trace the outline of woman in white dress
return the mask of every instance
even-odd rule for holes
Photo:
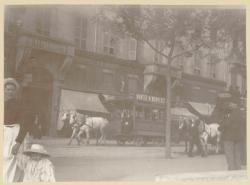
[[[23,112],[21,108],[21,104],[17,97],[19,89],[19,85],[15,79],[11,78],[4,79],[4,130],[3,159],[3,178],[4,182],[13,182],[20,181],[21,176],[21,172],[17,166],[16,156],[26,135],[27,129],[24,123],[24,119]]]

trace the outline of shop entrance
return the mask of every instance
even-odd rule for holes
[[[30,133],[35,135],[39,137],[43,135],[47,135],[49,134],[51,115],[51,111],[52,89],[52,84],[53,80],[52,76],[49,71],[43,68],[35,68],[37,69],[33,69],[32,77],[32,81],[28,86],[23,88],[22,99],[23,97],[24,107],[27,111],[28,115],[27,116],[27,121],[29,125],[29,129]]]

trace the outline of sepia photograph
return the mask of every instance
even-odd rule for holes
[[[79,4],[41,5],[22,4],[24,5],[4,5],[4,43],[3,47],[4,87],[3,162],[3,179],[4,183],[21,182],[55,182],[114,181],[118,182],[145,181],[154,182],[177,181],[183,182],[192,181],[238,181],[247,180],[247,115],[246,106],[247,98],[246,41],[246,6],[226,5],[145,5],[141,4],[129,5],[106,5],[102,4],[90,5]]]

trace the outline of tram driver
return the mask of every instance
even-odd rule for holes
[[[122,112],[121,117],[121,133],[126,135],[132,132],[133,128],[133,117],[129,110],[125,110],[125,108]]]

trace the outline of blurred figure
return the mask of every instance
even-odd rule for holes
[[[3,147],[3,160],[4,158],[3,167],[3,178],[4,182],[15,182],[20,180],[22,174],[18,169],[16,160],[16,156],[22,144],[27,133],[27,127],[24,121],[24,117],[20,101],[17,97],[20,87],[18,83],[15,79],[11,78],[4,79],[4,131],[3,136],[4,134],[3,142],[4,140]]]
[[[27,150],[22,153],[25,155],[19,156],[18,161],[18,165],[24,172],[24,177],[23,182],[55,182],[54,167],[52,163],[49,159],[49,155],[42,145],[37,144],[33,144],[30,149]]]
[[[226,113],[224,119],[221,123],[219,128],[222,133],[222,136],[224,151],[226,158],[228,166],[228,170],[239,170],[241,169],[242,161],[242,154],[244,150],[243,144],[246,139],[246,121],[244,118],[244,113],[239,107],[236,103],[235,103],[231,101],[225,104],[225,108],[227,111],[227,115]]]
[[[193,157],[193,147],[196,146],[197,148],[198,154],[202,154],[200,155],[203,156],[205,155],[203,150],[202,149],[200,140],[199,125],[200,121],[199,119],[195,120],[192,119],[188,121],[190,122],[189,125],[190,125],[189,128],[189,141],[190,145],[189,149],[188,154],[189,157]]]

